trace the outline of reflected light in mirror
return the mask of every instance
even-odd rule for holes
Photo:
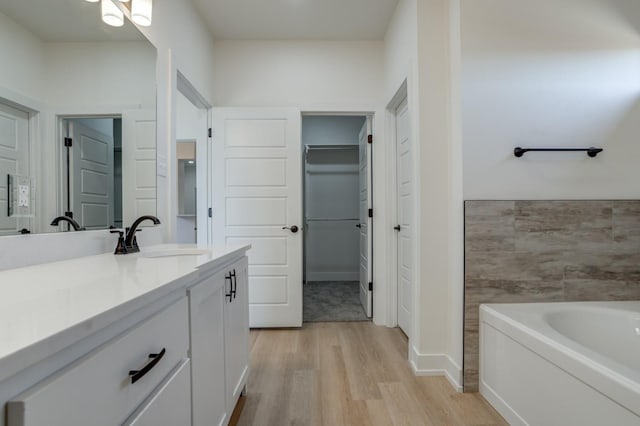
[[[118,27],[123,26],[124,22],[124,14],[116,5],[112,0],[101,0],[101,13],[103,22],[111,26]]]
[[[141,26],[150,26],[152,19],[152,0],[133,0],[131,10],[131,19],[137,24]]]

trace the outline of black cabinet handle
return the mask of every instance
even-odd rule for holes
[[[231,302],[233,301],[234,293],[233,284],[233,280],[231,272],[230,272],[228,276],[226,274],[225,277],[225,281],[228,280],[230,281],[230,290],[228,294],[227,292],[224,296],[229,298],[229,302]]]
[[[138,370],[130,370],[129,375],[131,379],[131,383],[133,384],[135,383],[147,374],[150,370],[154,368],[157,363],[162,359],[166,352],[166,348],[163,348],[160,353],[156,354],[149,354],[149,358],[150,360],[142,369]]]
[[[237,287],[237,278],[236,271],[234,268],[232,273],[230,273],[232,278],[232,288],[231,292],[233,295],[233,299],[237,298],[236,297]]]

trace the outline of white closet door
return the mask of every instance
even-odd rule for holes
[[[139,216],[150,214],[155,216],[156,212],[156,122],[155,111],[135,110],[124,112],[122,116],[122,141],[123,225],[128,226]]]
[[[71,161],[71,190],[72,211],[75,219],[80,225],[89,229],[107,229],[114,221],[114,141],[112,136],[100,132],[76,120],[69,120],[69,136],[73,141]]]
[[[396,110],[396,151],[397,215],[399,229],[397,233],[397,251],[398,325],[406,334],[410,336],[411,312],[411,300],[413,280],[412,263],[412,257],[413,220],[412,216],[413,192],[411,159],[409,129],[409,116],[406,98]]]
[[[7,174],[28,176],[30,172],[29,157],[29,117],[28,113],[0,103],[0,235],[16,235],[21,228],[30,229],[30,220],[25,218],[8,217],[8,183]]]
[[[368,142],[369,135],[371,135],[371,125],[370,118],[367,117],[366,121],[359,133],[359,173],[360,183],[359,187],[360,215],[360,301],[368,317],[372,317],[372,291],[369,283],[372,283],[372,218],[369,217],[369,209],[372,208],[371,197],[371,186],[372,182],[371,165],[371,152],[372,146]]]
[[[299,327],[302,323],[302,212],[301,117],[298,109],[284,109],[216,108],[213,112],[213,155],[212,159],[213,177],[213,241],[217,244],[252,244],[249,254],[249,303],[251,327]],[[297,232],[291,230],[295,225]]]

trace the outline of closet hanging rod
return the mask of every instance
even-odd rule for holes
[[[358,221],[361,219],[357,218],[310,218],[306,219],[307,222],[322,221],[328,222],[349,221]]]
[[[519,158],[523,156],[527,152],[571,152],[582,151],[587,152],[588,156],[592,158],[597,157],[595,156],[604,150],[601,148],[596,148],[592,147],[586,148],[529,148],[516,147],[514,150],[514,155]]]
[[[359,145],[305,145],[305,150],[307,153],[311,151],[327,151],[331,150],[336,151],[355,151],[359,150]]]

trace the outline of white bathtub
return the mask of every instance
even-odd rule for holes
[[[628,302],[543,303],[537,304],[504,304],[482,305],[480,309],[480,392],[503,416],[510,424],[549,425],[640,425],[640,301]]]

